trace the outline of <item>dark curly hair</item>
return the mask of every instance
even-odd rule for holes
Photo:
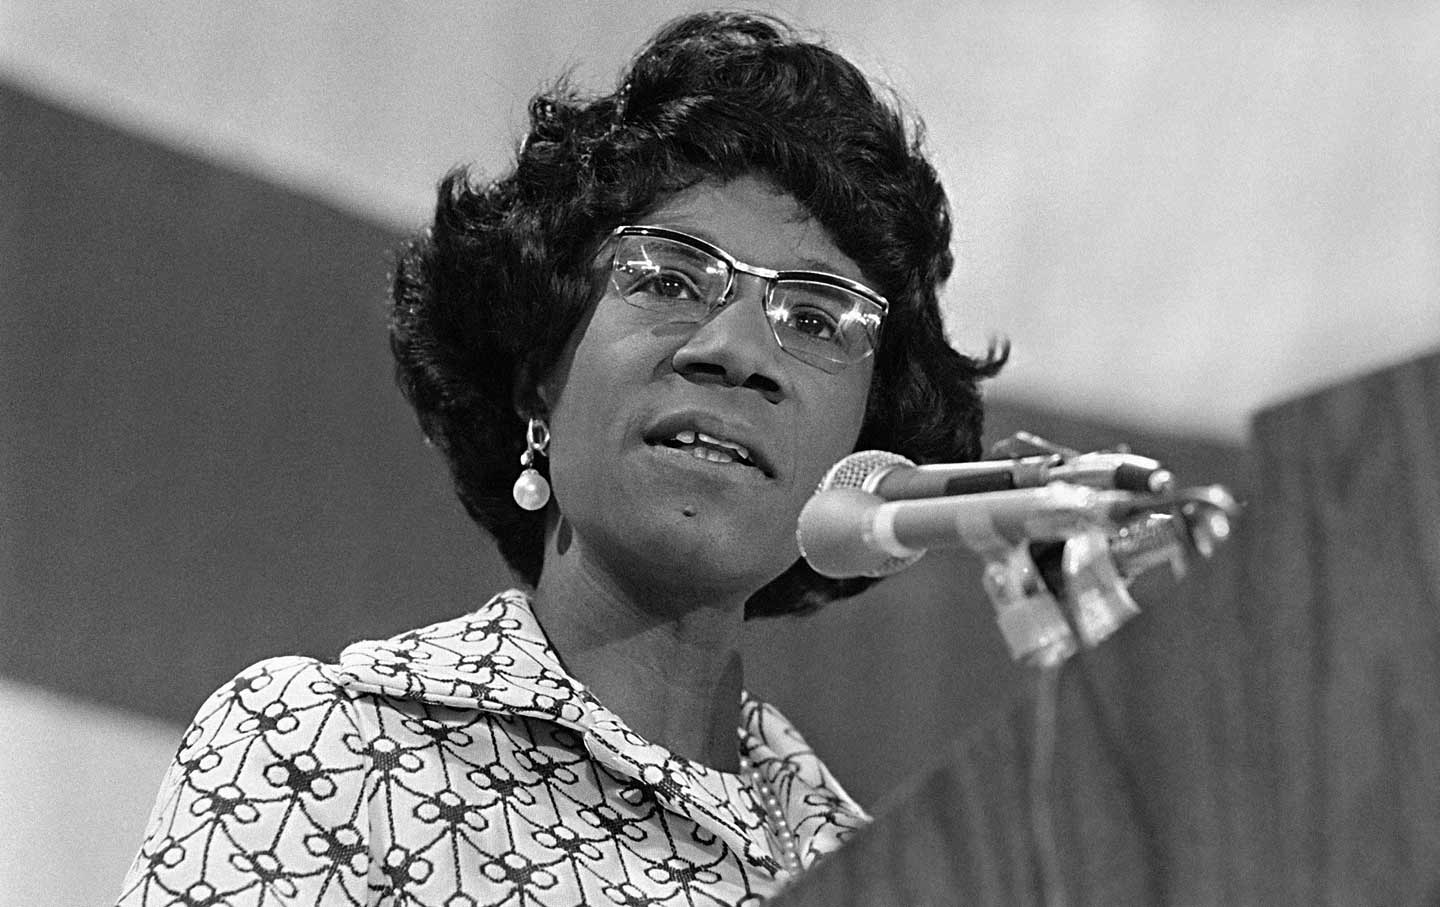
[[[976,382],[999,371],[1006,352],[994,348],[981,360],[958,354],[946,342],[936,292],[951,272],[949,205],[935,172],[921,152],[921,127],[908,125],[893,99],[881,99],[857,67],[823,45],[803,39],[780,20],[752,14],[705,12],[669,23],[639,52],[615,93],[586,98],[563,82],[530,103],[530,126],[511,173],[484,185],[461,167],[442,180],[433,224],[401,248],[394,274],[390,335],[398,383],[417,413],[424,433],[446,456],[460,498],[471,517],[494,537],[503,556],[529,583],[537,583],[542,568],[545,513],[520,510],[510,497],[525,433],[520,412],[539,410],[536,391],[596,296],[591,259],[613,227],[635,221],[670,195],[703,180],[760,174],[800,202],[889,302],[858,449],[891,449],[920,462],[976,459],[983,412]],[[824,579],[799,561],[750,598],[746,617],[805,612],[864,590],[874,579]]]

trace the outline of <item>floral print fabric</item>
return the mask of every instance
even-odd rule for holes
[[[464,907],[487,905],[756,905],[787,879],[757,796],[744,778],[683,759],[637,735],[566,672],[546,641],[525,594],[512,589],[465,617],[345,650],[336,666],[298,657],[270,658],[245,671],[210,697],[187,732],[161,789],[144,844],[124,884],[120,906],[263,907],[270,905],[398,905]],[[781,799],[805,866],[837,847],[868,820],[778,710],[746,695],[740,705],[739,747]]]

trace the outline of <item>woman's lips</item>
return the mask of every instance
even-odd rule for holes
[[[774,476],[763,453],[757,450],[748,433],[728,428],[723,420],[710,415],[690,413],[663,418],[652,430],[645,432],[643,439],[647,445],[660,446],[687,453],[695,458],[722,465],[732,465],[755,469],[768,477]]]

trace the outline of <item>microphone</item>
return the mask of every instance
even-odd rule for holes
[[[929,548],[964,547],[994,562],[1003,559],[1009,550],[1032,542],[1065,541],[1088,531],[1104,530],[1116,569],[1126,579],[1165,563],[1180,576],[1188,555],[1211,556],[1217,544],[1229,535],[1229,520],[1239,507],[1223,486],[1209,486],[1173,491],[1174,477],[1154,460],[1129,454],[1079,454],[1062,461],[1056,456],[917,467],[903,456],[885,451],[862,451],[843,458],[830,469],[798,518],[796,538],[802,556],[818,573],[834,578],[889,576],[917,562]],[[965,494],[922,496],[922,492],[958,487],[957,483],[975,487],[984,482],[1031,486]],[[1165,487],[1167,493],[1138,493],[1117,486]],[[1034,486],[1045,475],[1052,484]]]
[[[911,501],[920,498],[946,498],[961,494],[980,494],[987,491],[1009,491],[1016,488],[1036,488],[1056,482],[1160,495],[1175,487],[1174,474],[1149,456],[1103,451],[1065,456],[1055,453],[1011,459],[985,459],[964,464],[932,464],[919,467],[900,454],[887,451],[858,451],[830,467],[819,488],[861,488],[888,501]]]
[[[802,510],[797,526],[797,540],[802,556],[819,574],[834,578],[888,576],[913,564],[930,548],[964,547],[988,557],[1028,541],[1064,540],[1094,527],[1113,525],[1116,517],[1130,509],[1130,503],[1082,486],[1061,483],[1044,487],[916,500],[886,501],[878,495],[853,487],[823,489],[814,494]]]
[[[1010,459],[917,466],[904,456],[887,451],[872,450],[853,453],[834,464],[819,484],[821,490],[840,487],[859,488],[889,501],[944,497],[1037,487],[1060,481],[1095,488],[1154,494],[1169,492],[1174,486],[1174,475],[1154,459],[1128,453],[1096,452],[1064,456],[1054,453]]]
[[[1053,450],[1045,455],[1006,460],[918,467],[898,454],[871,450],[850,455],[833,466],[800,514],[795,535],[801,554],[815,571],[830,578],[883,577],[905,569],[934,547],[964,547],[984,558],[983,587],[994,605],[999,628],[1014,659],[1042,665],[1057,664],[1081,646],[1096,646],[1140,611],[1127,589],[1131,578],[1166,563],[1180,578],[1190,555],[1209,557],[1227,536],[1238,505],[1225,487],[1216,485],[1174,490],[1174,477],[1156,461],[1126,453],[1093,453]]]

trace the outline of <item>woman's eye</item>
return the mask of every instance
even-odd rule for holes
[[[641,291],[667,299],[689,301],[699,300],[701,298],[693,283],[681,273],[672,271],[662,271],[654,274],[642,282],[639,288]]]
[[[816,308],[799,308],[791,310],[790,320],[794,329],[800,333],[820,339],[829,340],[835,337],[838,329],[835,320],[824,310]]]

